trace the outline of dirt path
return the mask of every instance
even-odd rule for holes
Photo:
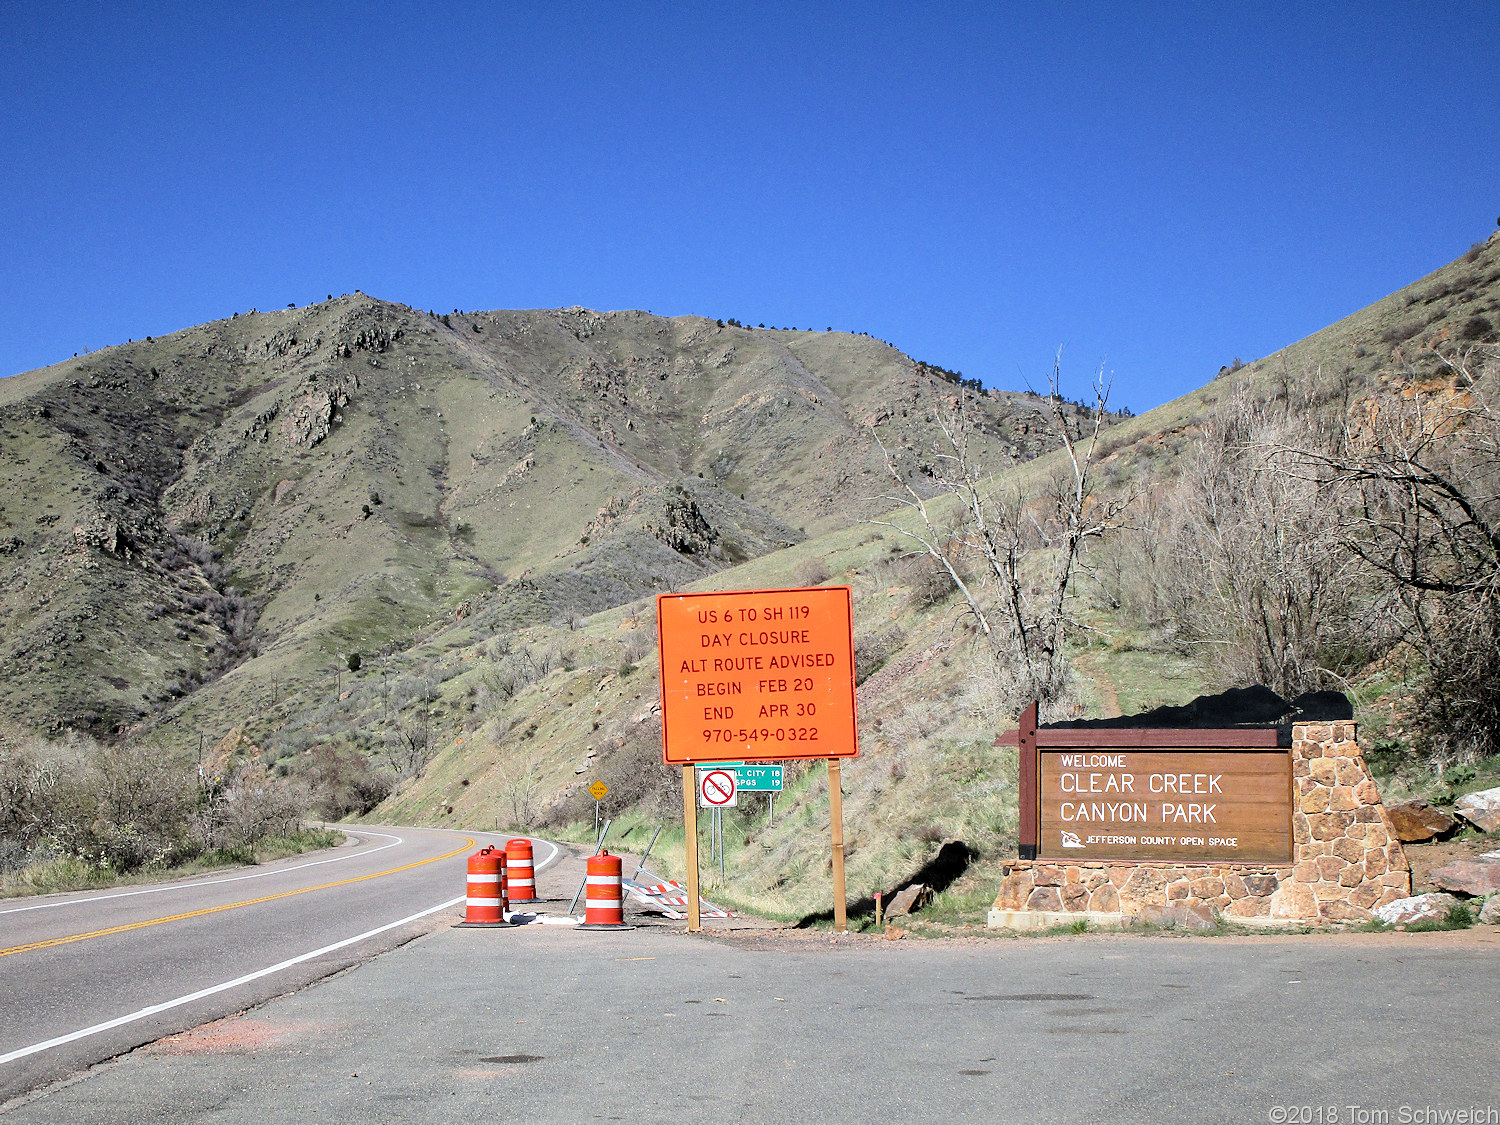
[[[1118,695],[1112,683],[1102,676],[1093,660],[1083,656],[1074,660],[1074,666],[1084,673],[1097,688],[1101,713],[1101,717],[1108,718],[1120,716],[1123,712]]]

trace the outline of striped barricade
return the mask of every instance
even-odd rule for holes
[[[667,917],[675,919],[685,918],[688,901],[685,887],[673,880],[657,884],[642,884],[625,878],[622,883],[628,893],[644,904],[659,910]],[[728,918],[733,916],[732,912],[720,908],[700,897],[700,916]]]

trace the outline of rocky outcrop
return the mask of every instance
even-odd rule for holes
[[[382,325],[370,325],[355,332],[349,341],[353,348],[379,353],[387,350],[392,342],[392,334]]]
[[[281,436],[290,449],[311,449],[327,438],[341,417],[340,410],[349,403],[349,386],[343,378],[327,385],[310,379],[304,392],[289,402],[282,411]]]
[[[718,533],[707,521],[692,498],[686,495],[667,495],[662,518],[659,522],[647,522],[643,528],[679,553],[699,555],[709,554],[718,539]]]
[[[1441,920],[1460,904],[1454,896],[1443,893],[1429,893],[1418,896],[1399,899],[1376,909],[1375,916],[1381,921],[1389,925],[1401,925],[1424,920]]]
[[[88,523],[75,526],[73,532],[75,549],[82,552],[91,549],[103,552],[119,558],[127,558],[131,552],[131,541],[116,522],[105,516],[96,514]]]
[[[1430,872],[1431,881],[1444,890],[1472,897],[1483,897],[1500,893],[1500,860],[1478,858],[1451,862]]]
[[[1500,831],[1500,786],[1468,794],[1455,801],[1455,814],[1487,833]]]
[[[408,321],[386,307],[357,307],[342,318],[335,330],[334,354],[347,359],[355,349],[373,353],[383,353],[405,337]]]
[[[1405,843],[1425,841],[1445,834],[1457,827],[1458,821],[1423,799],[1411,799],[1386,807],[1395,837]]]
[[[585,528],[580,541],[586,543],[633,524],[681,554],[703,558],[716,555],[715,549],[721,538],[719,530],[706,517],[693,496],[679,485],[663,488],[640,488],[625,496],[613,497]]]

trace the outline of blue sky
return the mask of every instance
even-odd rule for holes
[[[1500,208],[1500,96],[1492,79],[1500,47],[1500,5],[1427,4],[427,5],[31,4],[0,0],[0,374],[13,374],[91,349],[228,315],[356,290],[430,309],[584,306],[701,314],[775,325],[867,331],[920,358],[1008,388],[1042,380],[1059,345],[1077,390],[1101,361],[1116,373],[1116,401],[1142,411],[1207,381],[1224,362],[1268,354],[1444,264],[1493,231]]]

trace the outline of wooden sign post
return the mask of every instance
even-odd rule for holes
[[[841,762],[830,758],[827,764],[828,771],[832,849],[832,865],[834,925],[835,932],[847,932],[847,927],[844,840],[843,836],[841,782]]]
[[[1037,729],[1039,705],[1035,700],[1027,706],[1022,713],[1017,733],[1019,750],[1018,772],[1020,810],[1019,815],[1019,859],[1036,859],[1039,839],[1038,800],[1040,770],[1037,752]]]
[[[657,599],[662,706],[664,761],[682,766],[690,931],[699,930],[695,763],[732,760],[746,762],[823,759],[828,762],[836,931],[847,930],[840,762],[857,756],[851,588],[846,586],[696,594],[662,594]]]
[[[701,930],[699,883],[696,771],[692,764],[682,766],[685,831],[687,896],[688,902],[688,930],[693,933]]]

